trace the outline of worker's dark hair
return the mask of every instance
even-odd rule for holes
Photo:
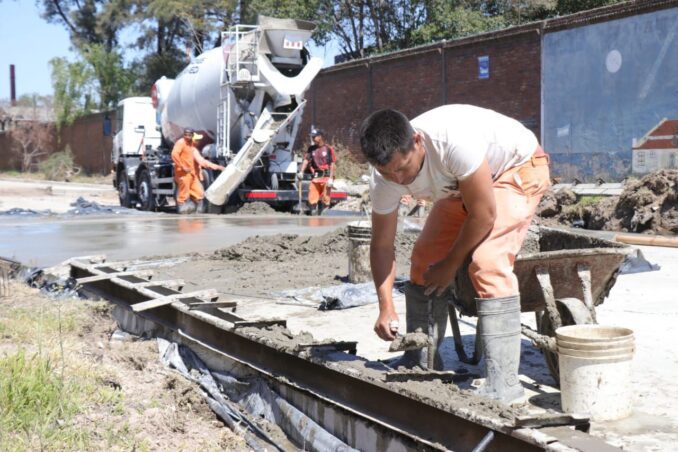
[[[414,131],[407,117],[401,112],[391,109],[385,109],[374,112],[363,121],[360,130],[360,137],[361,151],[365,158],[373,165],[382,166],[389,163],[395,152],[408,153],[414,147]]]

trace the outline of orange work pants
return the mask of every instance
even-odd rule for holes
[[[331,189],[326,186],[328,181],[329,181],[329,177],[320,177],[312,180],[309,186],[308,201],[310,205],[316,205],[320,199],[325,206],[330,206],[331,196]]]
[[[204,190],[201,182],[196,174],[190,173],[177,172],[175,175],[175,180],[177,184],[177,204],[182,204],[187,201],[190,196],[196,203],[204,198]]]
[[[487,238],[476,247],[472,254],[472,260],[469,266],[469,276],[480,299],[518,295],[518,282],[513,270],[515,258],[521,247],[528,228],[543,194],[551,186],[548,165],[548,157],[540,147],[531,160],[517,167],[512,168],[503,173],[493,184],[496,207],[496,217],[493,228]],[[425,225],[413,249],[411,261],[411,282],[420,285],[425,285],[423,275],[429,267],[445,257],[454,243],[467,216],[467,213],[460,198],[446,198],[436,202],[433,206]]]

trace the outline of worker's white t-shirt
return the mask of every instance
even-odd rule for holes
[[[455,104],[438,107],[411,120],[411,125],[424,136],[425,159],[422,168],[414,181],[408,185],[401,185],[387,180],[373,167],[370,185],[372,209],[376,214],[386,214],[394,211],[398,206],[402,195],[410,194],[419,199],[435,201],[450,196],[459,196],[458,182],[474,173],[486,158],[494,180],[506,170],[528,161],[538,147],[538,141],[532,132],[516,120],[491,110],[469,105]]]

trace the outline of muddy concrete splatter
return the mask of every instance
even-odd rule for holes
[[[252,202],[250,203],[246,203],[238,209],[235,215],[280,215],[285,216],[290,215],[289,213],[281,212],[276,211],[275,209],[268,204],[263,202]]]
[[[394,339],[389,347],[389,352],[393,352],[410,350],[421,349],[431,344],[430,338],[419,329],[417,331],[400,336],[397,336],[395,340]]]
[[[348,234],[345,227],[319,236],[302,236],[295,234],[280,234],[269,236],[257,236],[251,237],[235,245],[215,251],[212,259],[221,259],[242,262],[251,262],[266,261],[285,262],[297,259],[301,256],[322,257],[328,254],[347,253],[349,243]],[[396,248],[398,256],[409,256],[418,234],[406,233],[398,233],[396,240]]]

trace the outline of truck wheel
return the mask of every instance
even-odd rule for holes
[[[132,202],[131,195],[129,189],[129,183],[126,175],[124,171],[121,171],[117,177],[117,186],[119,197],[119,201],[121,206],[127,208],[132,207]]]
[[[152,187],[152,183],[149,171],[145,169],[140,172],[138,179],[137,191],[139,202],[139,209],[145,211],[155,211],[156,207],[155,198]]]
[[[223,213],[223,206],[219,205],[212,204],[207,198],[204,198],[203,203],[203,212],[198,212],[200,213],[219,214]],[[214,172],[206,169],[201,169],[203,177],[202,184],[205,191],[206,191],[215,179]]]

